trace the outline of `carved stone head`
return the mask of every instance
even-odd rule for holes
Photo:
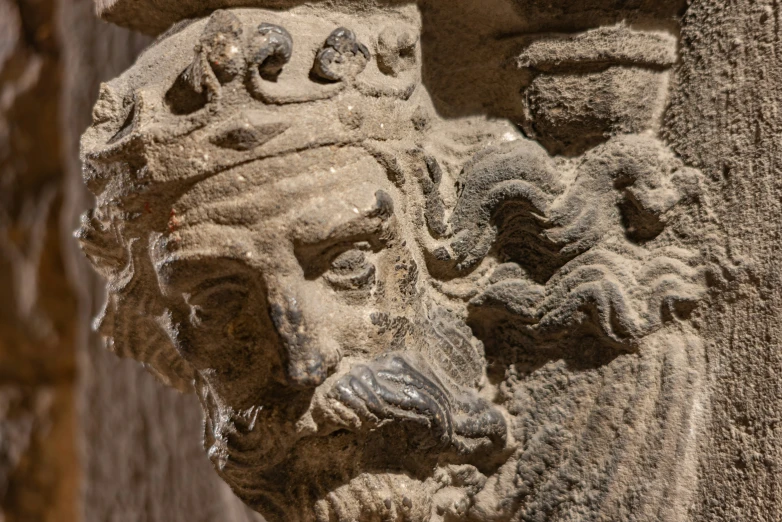
[[[85,215],[78,235],[89,258],[108,281],[108,300],[96,325],[117,354],[138,359],[167,384],[199,394],[205,415],[204,447],[217,470],[243,500],[273,521],[530,519],[543,520],[561,507],[580,513],[599,512],[612,499],[585,500],[596,485],[584,460],[602,454],[609,482],[632,469],[648,440],[636,438],[645,422],[632,420],[617,436],[629,453],[612,452],[606,427],[639,400],[642,387],[665,378],[679,388],[669,397],[654,391],[662,410],[681,412],[677,425],[643,432],[667,445],[680,441],[691,407],[680,390],[697,397],[697,381],[687,373],[700,364],[700,345],[688,322],[703,293],[704,261],[693,240],[698,219],[688,221],[682,209],[702,209],[697,171],[687,167],[655,136],[676,43],[670,36],[618,26],[572,35],[527,39],[515,62],[531,71],[519,97],[526,137],[510,122],[477,117],[441,118],[422,80],[421,16],[413,5],[355,12],[304,6],[285,12],[256,9],[217,10],[206,18],[179,24],[153,44],[123,76],[103,86],[82,146],[86,181],[97,197],[97,208]],[[666,457],[659,468],[672,473],[678,462]]]
[[[101,91],[93,126],[83,139],[87,181],[99,196],[97,209],[86,217],[81,234],[85,249],[110,282],[109,300],[98,325],[116,352],[139,359],[166,382],[199,393],[207,417],[205,442],[210,458],[239,495],[274,520],[310,519],[312,509],[333,513],[367,475],[392,472],[408,478],[387,483],[397,489],[380,499],[412,512],[426,512],[425,493],[399,491],[400,483],[425,483],[438,462],[496,464],[494,454],[506,448],[506,424],[502,413],[478,395],[485,368],[481,344],[459,318],[430,297],[420,279],[424,261],[414,247],[417,235],[402,186],[411,184],[388,142],[426,163],[416,143],[429,125],[425,95],[416,92],[420,79],[417,17],[396,14],[392,21],[355,25],[364,33],[309,15],[283,28],[280,14],[251,10],[215,12],[210,18],[179,28],[145,52],[133,69]]]

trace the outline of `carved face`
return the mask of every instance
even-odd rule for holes
[[[392,186],[378,163],[362,151],[348,149],[330,154],[328,164],[306,168],[299,157],[286,160],[289,175],[255,186],[251,172],[273,173],[274,167],[261,162],[227,171],[197,185],[177,199],[168,232],[155,234],[149,249],[165,311],[162,321],[178,353],[195,371],[196,383],[207,417],[205,440],[210,458],[243,498],[263,511],[290,520],[365,472],[394,469],[424,480],[438,460],[482,461],[482,466],[495,466],[490,456],[505,444],[505,418],[470,390],[482,379],[483,357],[463,323],[430,305],[419,289],[417,264],[406,245],[411,239],[395,215]],[[290,488],[307,486],[308,496],[293,501],[285,496]],[[422,510],[421,497],[402,495],[392,501],[403,507],[406,498]],[[461,330],[461,336],[436,333],[438,326]]]
[[[418,13],[410,6],[371,15],[318,16],[305,7],[286,13],[250,9],[214,12],[209,18],[180,27],[149,49],[129,72],[102,89],[93,124],[83,139],[86,181],[98,197],[98,208],[85,216],[80,235],[86,252],[108,280],[109,298],[99,326],[115,352],[138,359],[172,385],[197,392],[206,415],[204,445],[217,470],[241,498],[271,521],[436,520],[553,520],[563,513],[624,519],[619,494],[634,500],[647,494],[627,477],[668,476],[678,467],[678,449],[648,470],[640,463],[648,448],[687,446],[699,383],[689,370],[699,366],[701,346],[687,321],[704,292],[703,256],[692,247],[699,230],[681,209],[699,206],[699,172],[687,167],[649,130],[654,110],[630,106],[626,95],[592,105],[589,98],[613,76],[658,79],[659,70],[639,72],[638,62],[664,69],[671,61],[669,37],[648,33],[631,34],[621,26],[572,36],[544,38],[542,47],[531,46],[519,60],[535,70],[526,101],[541,143],[526,139],[506,122],[438,118],[421,82]],[[635,37],[660,43],[660,53],[623,56]],[[668,486],[654,485],[654,496],[670,498]],[[561,149],[579,157],[555,158],[549,153]],[[567,70],[549,71],[551,60]],[[660,97],[656,83],[647,99]],[[566,51],[576,58],[557,62]],[[619,64],[596,63],[608,56]]]
[[[392,420],[391,405],[408,397],[395,391],[378,372],[383,370],[399,377],[409,375],[434,388],[432,371],[419,360],[404,357],[405,327],[412,314],[410,297],[416,294],[416,265],[404,245],[385,173],[372,158],[348,150],[331,155],[330,167],[295,171],[288,177],[255,187],[239,172],[229,171],[198,186],[179,200],[176,229],[155,238],[152,258],[169,315],[168,330],[179,354],[194,368],[208,420],[206,442],[215,465],[244,497],[268,509],[286,509],[285,490],[295,485],[309,484],[315,501],[345,482],[344,477],[332,478],[337,469],[351,477],[359,471],[401,464],[398,453],[390,449],[380,433],[370,437],[364,424]],[[417,365],[416,376],[389,363],[350,376],[350,370],[395,350],[403,364]],[[242,186],[242,197],[214,197],[218,193]],[[254,490],[246,491],[241,487],[243,477],[251,478]],[[267,498],[252,498],[262,484]],[[424,393],[418,397],[424,402],[438,399]],[[364,381],[370,378],[380,381],[373,387]],[[364,376],[361,386],[349,381]],[[430,445],[440,444],[437,437],[426,442]],[[263,171],[263,163],[250,168]]]
[[[407,149],[422,127],[421,113],[410,98],[417,83],[417,35],[399,24],[380,32],[375,47],[381,59],[368,66],[369,50],[352,31],[309,16],[293,29],[267,23],[265,13],[249,10],[242,21],[230,12],[218,11],[209,20],[182,29],[148,51],[131,73],[103,89],[93,126],[84,139],[88,180],[102,197],[82,235],[94,234],[91,252],[114,284],[102,323],[118,351],[141,359],[171,383],[196,387],[206,415],[205,446],[218,471],[244,500],[273,520],[309,520],[314,510],[329,518],[355,497],[374,498],[367,476],[395,474],[392,491],[375,497],[382,509],[400,509],[414,520],[427,520],[436,483],[431,471],[439,465],[476,463],[485,470],[499,465],[507,437],[504,415],[478,394],[485,368],[482,347],[456,313],[438,305],[419,276],[423,256],[414,250],[417,234],[409,216],[398,165],[380,141],[405,139]],[[180,55],[177,45],[197,37],[194,54]],[[160,65],[174,60],[173,71]],[[363,500],[359,510],[372,508]]]
[[[234,407],[245,408],[287,389],[308,389],[320,385],[344,357],[372,357],[380,354],[379,339],[373,338],[370,317],[374,308],[387,309],[387,299],[397,298],[396,284],[385,291],[393,274],[393,257],[400,258],[400,247],[393,248],[396,234],[393,207],[384,174],[372,159],[319,172],[307,172],[257,187],[246,186],[242,197],[195,202],[216,191],[227,177],[235,188],[241,175],[228,172],[187,194],[175,206],[187,209],[177,215],[175,231],[158,237],[153,247],[153,258],[162,294],[178,305],[172,316],[178,350],[197,371],[209,370],[215,373],[207,379],[219,388],[221,382],[230,381],[231,388],[220,392]]]

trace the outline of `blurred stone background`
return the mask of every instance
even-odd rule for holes
[[[78,155],[78,138],[88,124],[100,82],[116,75],[129,66],[150,39],[96,20],[92,0],[0,0],[0,522],[143,521],[248,521],[254,519],[218,479],[203,451],[195,428],[202,421],[195,398],[165,389],[134,363],[115,358],[89,332],[90,318],[103,299],[103,288],[86,266],[71,237],[81,211],[91,205],[82,183]]]

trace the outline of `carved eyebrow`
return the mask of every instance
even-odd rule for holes
[[[393,200],[386,192],[379,190],[375,193],[376,199],[375,206],[352,219],[337,225],[328,231],[324,236],[312,241],[308,241],[304,238],[298,238],[298,243],[303,244],[311,243],[316,245],[340,242],[353,239],[358,240],[365,238],[376,239],[388,232],[388,223],[393,214]]]
[[[337,245],[351,243],[368,242],[374,250],[380,248],[386,243],[387,230],[383,222],[365,216],[361,216],[335,228],[327,235],[312,241],[300,240],[295,242],[295,254],[298,259],[312,258],[323,255]]]
[[[312,245],[320,245],[344,241],[354,238],[378,238],[388,231],[388,223],[394,212],[393,200],[385,191],[379,190],[375,192],[376,201],[374,206],[365,212],[337,225],[315,238],[303,233],[293,239],[296,244],[301,246]]]
[[[240,288],[244,291],[248,291],[247,279],[244,275],[238,274],[231,274],[233,275],[215,276],[217,277],[206,278],[192,288],[189,293],[193,295],[197,295],[205,293],[218,287],[222,287],[231,286]]]
[[[159,275],[161,283],[173,287],[176,291],[193,293],[202,292],[212,287],[222,284],[234,283],[246,287],[250,277],[248,273],[251,269],[242,258],[217,257],[183,256],[179,254],[165,257],[161,262],[156,264],[156,270]]]

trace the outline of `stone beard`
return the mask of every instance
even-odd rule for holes
[[[422,80],[421,14],[413,5],[356,13],[307,6],[285,12],[256,9],[217,10],[207,18],[177,25],[143,54],[133,68],[103,87],[82,146],[86,181],[99,200],[77,232],[87,256],[108,281],[108,300],[96,325],[117,355],[138,359],[167,384],[198,394],[205,413],[205,448],[217,471],[243,500],[271,521],[683,520],[696,476],[693,454],[706,397],[702,390],[703,347],[695,325],[716,257],[702,239],[712,232],[698,171],[685,166],[657,136],[677,41],[668,34],[614,25],[578,33],[508,39],[518,67],[520,124],[477,116],[441,118]]]

